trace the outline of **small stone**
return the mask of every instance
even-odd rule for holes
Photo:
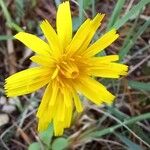
[[[11,98],[9,98],[8,101],[8,103],[12,105],[16,105],[16,103],[15,99]]]
[[[2,105],[6,104],[6,99],[3,95],[0,99],[0,105]]]
[[[2,107],[2,111],[7,113],[11,113],[15,111],[16,109],[16,107],[12,105],[5,105]]]
[[[8,123],[9,121],[9,116],[6,114],[0,114],[0,126],[2,126]]]

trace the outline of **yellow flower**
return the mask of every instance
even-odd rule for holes
[[[5,86],[7,96],[17,96],[30,93],[35,91],[43,86],[47,85],[45,92],[40,105],[38,109],[37,116],[39,120],[38,126],[38,130],[41,131],[45,130],[50,122],[53,122],[54,126],[54,132],[56,136],[63,134],[64,128],[68,128],[71,124],[72,114],[75,106],[77,112],[81,112],[83,109],[78,93],[82,93],[84,95],[95,104],[99,105],[103,103],[110,104],[112,103],[115,97],[101,84],[92,77],[118,78],[122,75],[126,75],[128,66],[114,62],[119,59],[118,55],[112,55],[100,57],[95,57],[95,55],[107,47],[118,38],[118,34],[116,34],[116,30],[114,28],[105,34],[93,44],[90,43],[104,16],[104,14],[97,14],[93,20],[87,19],[81,26],[76,33],[72,39],[72,22],[69,2],[68,1],[59,5],[57,13],[57,17],[56,22],[57,34],[47,20],[43,21],[40,26],[47,40],[47,43],[42,40],[34,35],[24,32],[20,32],[14,37],[34,51],[37,54],[29,59],[38,64],[39,66],[32,68],[27,69],[23,71],[17,73],[7,78]]]

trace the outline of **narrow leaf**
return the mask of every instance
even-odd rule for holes
[[[150,24],[150,19],[146,21],[138,30],[133,36],[132,40],[131,38],[130,40],[126,46],[121,50],[119,54],[120,58],[120,61],[126,56],[129,51],[133,46],[138,38],[139,37],[141,36]]]
[[[114,28],[118,29],[124,25],[128,20],[134,16],[136,15],[134,14],[137,14],[139,10],[141,10],[146,4],[150,3],[150,0],[142,0],[132,8],[127,14],[117,21],[116,22],[113,26],[112,28]]]
[[[120,14],[122,8],[125,2],[125,0],[118,0],[117,3],[118,4],[116,4],[111,17],[108,24],[107,29],[108,30],[112,27],[118,18]]]
[[[131,88],[139,90],[150,91],[150,82],[145,83],[143,82],[133,81],[129,81],[128,84]]]
[[[131,150],[142,150],[142,148],[140,146],[136,144],[126,137],[118,133],[114,133],[119,139],[120,140],[127,146],[129,147],[126,149]]]
[[[11,39],[14,39],[13,36],[1,35],[0,36],[0,41]]]

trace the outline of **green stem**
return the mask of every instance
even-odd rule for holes
[[[4,2],[2,1],[4,0],[0,0],[0,5],[3,11],[5,17],[8,23],[11,23],[12,20],[10,15]]]
[[[15,23],[13,22],[10,14],[8,10],[6,5],[3,0],[0,0],[0,5],[4,14],[4,15],[6,19],[6,24],[9,28],[14,29],[18,32],[23,31],[21,27],[20,27]]]
[[[143,120],[148,119],[150,118],[150,113],[147,113],[145,114],[131,118],[127,120],[126,120],[120,124],[107,128],[101,131],[96,131],[89,134],[88,137],[100,137],[110,133],[112,133],[117,129],[125,125],[133,124],[135,122]]]

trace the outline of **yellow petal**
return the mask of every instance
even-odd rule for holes
[[[71,104],[72,98],[69,90],[65,87],[63,90],[64,97],[64,101],[67,108],[70,107],[71,107],[72,103]]]
[[[86,50],[91,41],[96,31],[101,24],[102,19],[104,18],[104,14],[97,14],[94,19],[90,21],[90,30],[86,33],[87,35],[87,37],[86,39],[80,48],[79,52],[77,53],[80,53],[84,51],[85,51],[85,48]],[[86,35],[83,35],[85,36],[86,36]]]
[[[47,67],[52,68],[54,67],[55,61],[50,57],[48,57],[44,56],[44,57],[41,55],[37,55],[33,56],[29,59],[36,63],[43,66]]]
[[[46,122],[42,120],[44,119],[40,118],[38,120],[38,132],[40,132],[44,131],[48,128],[49,122]],[[44,117],[44,116],[43,115],[43,117]]]
[[[52,54],[57,57],[59,57],[61,53],[61,49],[63,48],[60,47],[59,40],[58,36],[53,28],[46,19],[45,21],[42,22],[40,26],[44,34],[48,41],[52,51]]]
[[[54,68],[56,69],[54,70],[52,75],[51,78],[53,80],[56,78],[59,72],[59,69],[58,68]]]
[[[52,120],[52,118],[50,116],[50,111],[48,109],[48,104],[50,100],[52,91],[52,89],[51,82],[47,87],[43,97],[41,101],[41,103],[39,107],[36,115],[39,119],[38,124],[38,131],[40,132],[46,130],[48,126]]]
[[[57,24],[57,31],[59,38],[59,39],[61,43],[63,48],[65,48],[70,42],[72,38],[72,21],[71,17],[70,6],[69,1],[66,1],[59,5],[57,13],[56,26]]]
[[[49,83],[45,91],[42,99],[39,107],[36,115],[38,118],[43,118],[44,112],[45,114],[48,108],[48,106],[52,93],[52,87],[51,83]],[[49,115],[47,114],[46,114],[47,116]],[[46,121],[49,122],[49,120]]]
[[[73,85],[76,87],[77,91],[78,90],[84,95],[88,98],[93,102],[96,104],[100,105],[101,103],[105,102],[107,104],[111,104],[113,101],[115,97],[108,91],[107,90],[104,86],[95,80],[89,77],[83,77],[85,78],[81,78],[80,81]]]
[[[66,118],[65,116],[64,127],[66,128],[70,127],[72,116],[73,110],[73,106],[71,105],[70,107],[66,107],[65,110]]]
[[[87,37],[87,33],[89,33],[90,27],[90,19],[87,19],[80,27],[73,38],[71,42],[66,49],[67,53],[71,55],[78,51],[86,39]]]
[[[55,117],[58,123],[59,122],[64,122],[65,116],[66,115],[65,112],[65,103],[63,97],[63,95],[59,92],[57,100],[57,106],[55,105],[57,108],[57,115],[56,113]]]
[[[116,34],[116,30],[114,29],[112,29],[112,30],[103,35],[102,37],[93,44],[84,52],[83,51],[83,55],[86,57],[90,57],[93,56],[101,51],[107,47],[115,41],[119,36],[120,35]]]
[[[110,63],[107,62],[103,63],[96,64],[96,63],[94,64],[93,62],[93,67],[90,68],[88,72],[89,74],[90,75],[99,77],[112,78],[118,78],[122,75],[127,75],[128,66],[122,64],[114,63]]]
[[[50,74],[50,70],[49,68],[41,67],[33,67],[35,68],[30,68],[19,72],[12,75],[6,79],[6,83],[8,82],[12,82],[21,81],[25,80],[29,77],[34,79],[35,77],[35,79],[39,77],[39,76],[43,77],[42,76],[48,75]]]
[[[76,91],[74,89],[73,93],[73,97],[76,109],[78,112],[82,112],[83,111],[83,107],[81,103],[81,101]]]
[[[52,94],[51,99],[49,103],[49,107],[53,107],[55,104],[57,100],[57,95],[59,91],[59,87],[56,82],[53,82],[52,87],[53,87],[52,92]]]
[[[97,14],[94,19],[90,21],[90,19],[88,19],[82,24],[73,38],[73,39],[70,44],[67,48],[67,52],[68,50],[72,55],[74,52],[79,53],[83,52],[87,47],[91,41],[96,31],[101,24],[101,22],[104,16],[104,14]]]
[[[62,122],[57,122],[54,118],[54,123],[53,121],[54,125],[54,135],[57,136],[61,136],[63,133],[64,129],[62,125]]]
[[[45,55],[50,55],[50,49],[48,44],[36,36],[28,33],[23,32],[19,32],[19,33],[14,36],[14,37],[20,41],[32,50],[38,54]]]
[[[88,64],[91,64],[91,66],[95,65],[96,66],[102,63],[108,63],[114,61],[118,61],[119,59],[119,55],[107,55],[109,56],[96,57],[92,57],[86,60],[90,63]]]
[[[54,132],[56,136],[58,135],[62,135],[63,133],[64,127],[63,123],[64,125],[63,121],[64,122],[66,114],[65,113],[65,106],[64,102],[62,98],[63,98],[62,94],[59,92],[57,97],[57,101],[55,105],[55,108],[56,112],[55,110],[54,121]]]
[[[30,93],[33,92],[47,84],[49,81],[50,83],[50,77],[51,73],[49,69],[44,68],[40,67],[34,67],[36,68],[27,69],[23,71],[17,73],[11,76],[6,79],[5,89],[6,89],[7,96],[17,96]]]

